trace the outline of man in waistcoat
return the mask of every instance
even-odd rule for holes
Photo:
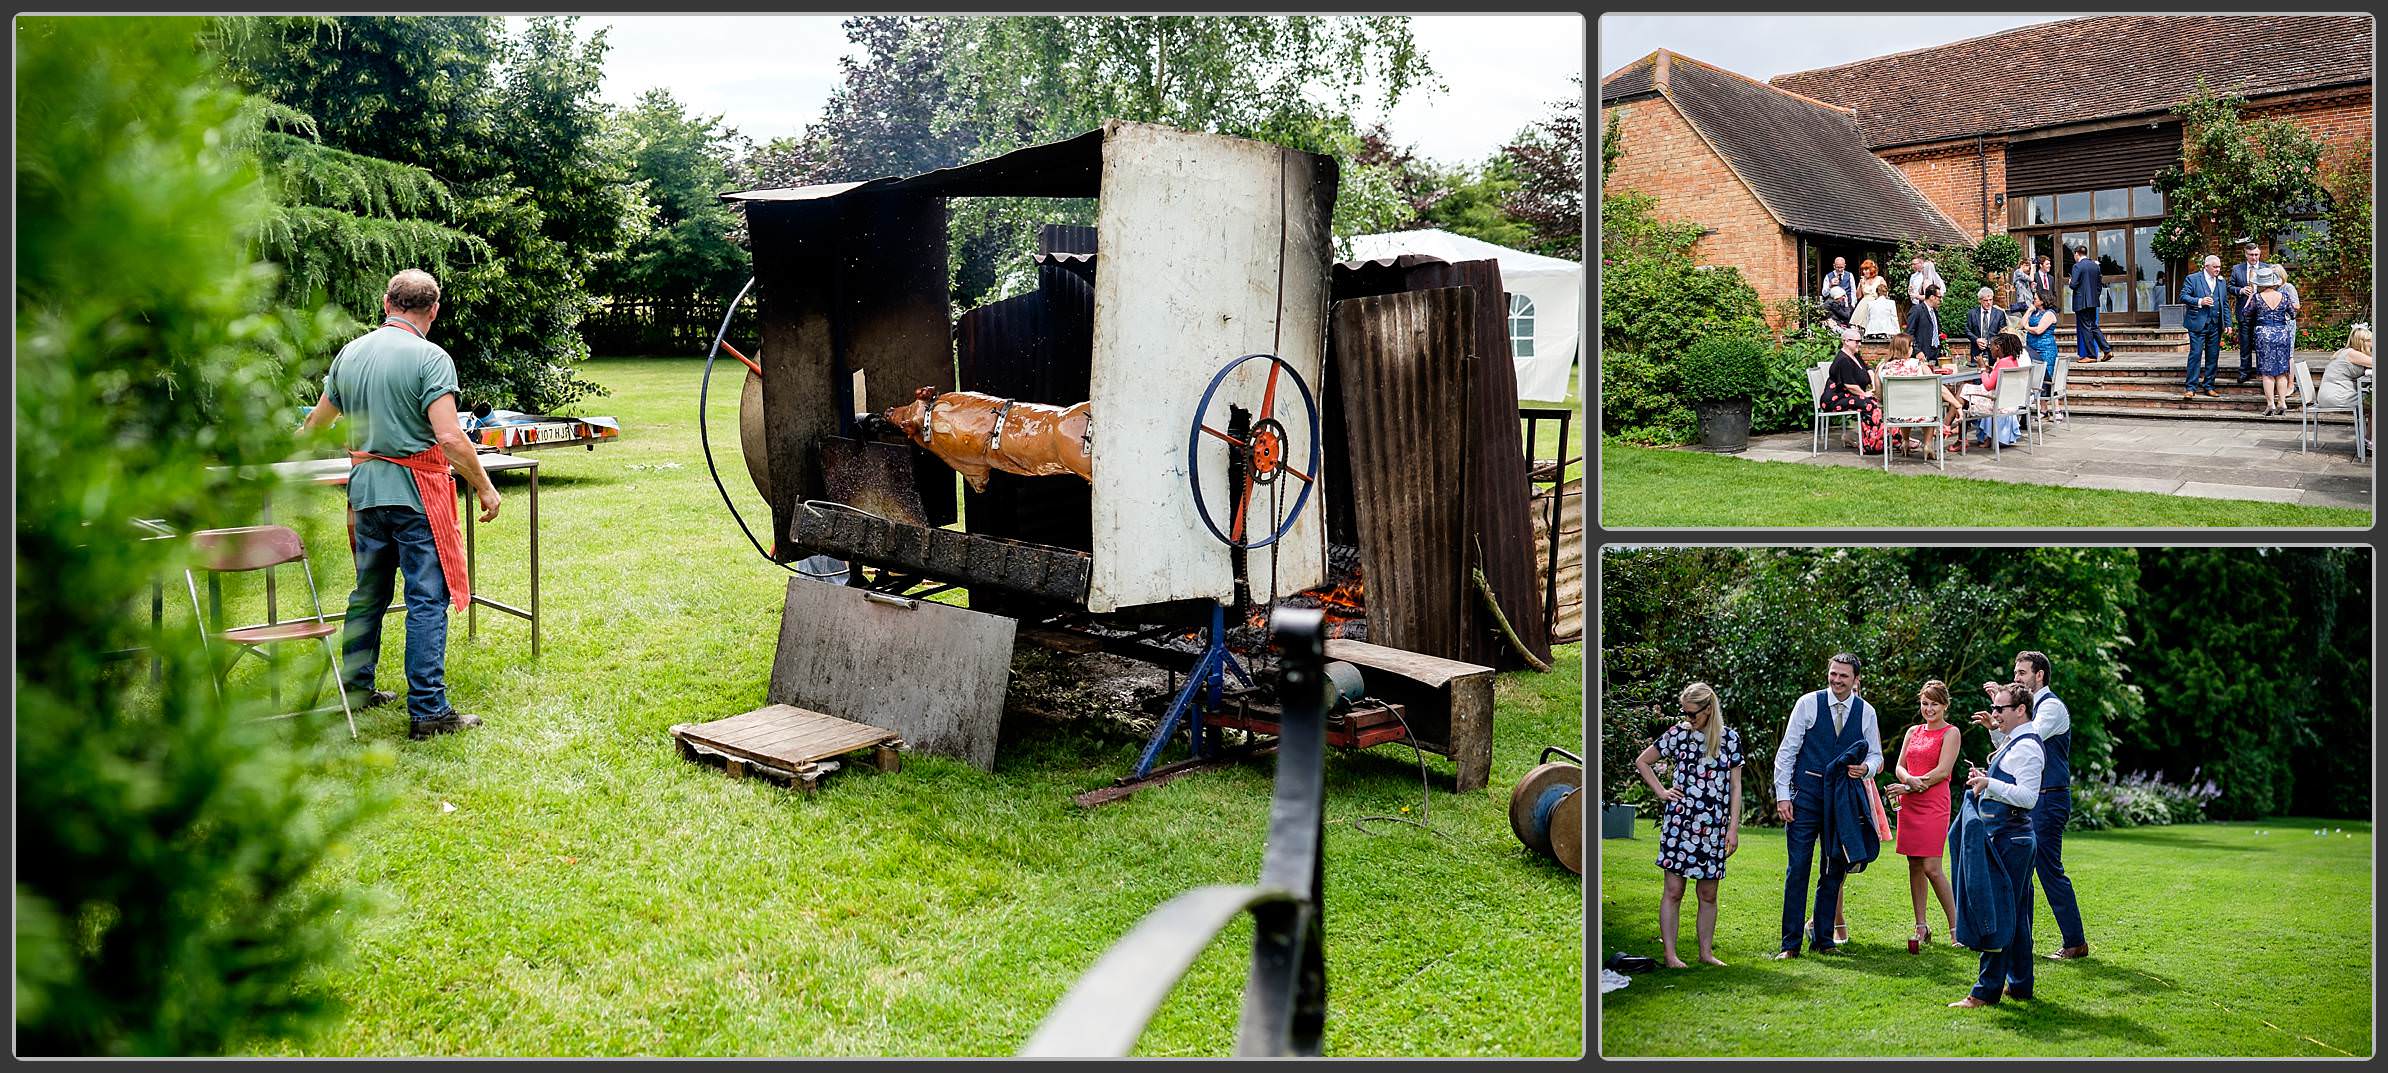
[[[1947,1005],[1963,1009],[1995,1005],[2003,998],[2027,1001],[2034,996],[2030,930],[2032,913],[2031,885],[2035,818],[2046,799],[2041,795],[2045,750],[2028,717],[2029,698],[2023,685],[1986,683],[1991,692],[1991,711],[1975,713],[1975,722],[1990,728],[1996,743],[1987,768],[1969,766],[1966,799],[1956,804],[1959,826],[1969,823],[1968,813],[1977,813],[1988,837],[1961,841],[1987,857],[1987,868],[1999,873],[1992,885],[2005,896],[1992,909],[1999,925],[1981,929],[1985,922],[1960,920],[1960,928],[1989,938],[1976,938],[1980,951],[1977,981],[1968,996]],[[1969,875],[1982,871],[1970,866],[1986,862],[1959,862]]]
[[[2015,655],[2014,682],[2030,691],[2030,728],[2039,739],[2044,766],[2037,788],[2038,804],[2030,810],[2030,822],[2035,841],[2034,867],[2060,931],[2061,948],[2047,957],[2052,960],[2071,960],[2087,956],[2088,948],[2073,885],[2062,862],[2062,834],[2071,812],[2069,785],[2070,720],[2068,707],[2049,687],[2052,663],[2044,653],[2025,649]],[[1992,726],[1993,745],[2006,739],[2006,733]]]
[[[1881,768],[1880,734],[1875,710],[1858,695],[1859,660],[1847,652],[1835,654],[1828,664],[1828,688],[1804,696],[1792,709],[1775,760],[1775,787],[1778,817],[1786,823],[1789,852],[1778,959],[1798,957],[1807,921],[1808,875],[1813,864],[1820,823],[1828,805],[1827,778],[1869,778]],[[1815,893],[1816,913],[1808,942],[1819,953],[1836,950],[1830,930],[1846,874],[1829,867],[1821,869]],[[1864,762],[1834,769],[1831,761],[1860,740],[1865,746]]]

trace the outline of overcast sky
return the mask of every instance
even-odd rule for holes
[[[588,16],[580,23],[584,33],[597,26],[611,26],[604,93],[609,101],[627,105],[648,88],[663,86],[696,112],[723,115],[729,125],[758,142],[796,133],[817,117],[837,79],[837,58],[851,51],[834,16]],[[1448,87],[1442,95],[1408,97],[1385,118],[1397,141],[1415,145],[1421,156],[1448,163],[1482,161],[1520,129],[1547,114],[1549,101],[1577,93],[1568,79],[1583,72],[1589,21],[1573,14],[1517,16],[1413,16],[1412,33]]]
[[[1608,14],[1598,20],[1598,69],[1602,78],[1661,47],[1760,81],[1789,72],[1832,66],[1906,50],[1946,44],[2027,24],[2052,21],[2077,15],[1892,15],[1886,14],[1793,16]]]

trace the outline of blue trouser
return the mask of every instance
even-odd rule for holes
[[[2062,833],[2071,812],[2069,788],[2042,789],[2037,806],[2028,813],[2035,842],[2034,865],[2040,885],[2045,891],[2065,949],[2085,946],[2086,940],[2073,886],[2062,865]]]
[[[2238,378],[2243,380],[2257,376],[2255,360],[2255,342],[2253,325],[2243,316],[2238,319],[2237,331],[2240,359]]]
[[[2201,330],[2192,330],[2189,334],[2189,352],[2185,385],[2185,390],[2194,392],[2212,390],[2214,377],[2218,369],[2220,328],[2217,323]]]
[[[1980,1001],[1996,1002],[2004,989],[2012,989],[2027,997],[2032,992],[2034,959],[2031,931],[2033,903],[2031,862],[2036,853],[2029,825],[2001,826],[1990,835],[1988,848],[1994,866],[2008,871],[2013,881],[2015,924],[2012,938],[2002,950],[1981,952],[1976,983],[1970,994]]]
[[[2075,311],[2076,347],[2078,357],[2095,357],[2098,353],[2098,344],[2103,341],[2098,328],[2098,310],[2094,308]]]
[[[407,507],[371,507],[354,511],[352,549],[358,581],[347,603],[343,644],[343,686],[354,695],[371,691],[379,658],[384,617],[393,593],[393,572],[404,575],[406,617],[405,668],[408,685],[407,706],[411,720],[419,722],[453,714],[444,689],[444,662],[449,595],[429,523],[423,512]]]
[[[1820,817],[1824,807],[1821,795],[1795,793],[1793,818],[1787,826],[1788,862],[1782,915],[1781,940],[1783,950],[1797,951],[1801,944],[1801,934],[1807,923],[1807,886],[1820,829]],[[1828,866],[1818,870],[1814,931],[1809,937],[1811,948],[1823,951],[1835,945],[1829,938],[1846,874]]]

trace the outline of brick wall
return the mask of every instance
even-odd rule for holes
[[[1668,101],[1654,96],[1611,107],[1606,111],[1617,120],[1623,152],[1607,182],[1656,197],[1661,218],[1693,221],[1713,231],[1695,246],[1695,254],[1702,263],[1735,266],[1768,305],[1797,291],[1796,242]]]
[[[2369,144],[2374,135],[2372,96],[2367,89],[2359,93],[2331,95],[2274,106],[2248,109],[2250,118],[2286,118],[2304,127],[2325,144],[2321,171],[2326,178],[2336,169],[2342,156],[2352,147]],[[2319,286],[2314,278],[2298,279],[2293,271],[2291,280],[2298,283],[2301,298],[2309,307],[2366,309],[2372,304],[2358,295],[2346,293],[2344,288]]]
[[[1888,151],[1880,156],[1900,170],[1907,180],[1969,236],[1977,241],[1989,234],[2006,231],[2005,212],[1993,202],[1988,208],[1988,232],[1983,229],[1983,174],[1987,170],[1988,192],[1993,199],[2006,189],[2004,144],[1987,142],[1979,159],[1971,141]]]

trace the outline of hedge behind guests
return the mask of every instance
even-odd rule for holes
[[[1744,785],[1750,822],[1772,822],[1771,756],[1791,704],[1823,683],[1824,660],[1841,648],[1865,656],[1865,693],[1879,707],[1887,745],[1917,718],[1912,692],[1927,678],[1951,682],[1962,713],[1980,707],[1979,681],[2008,679],[2016,649],[2047,651],[2073,719],[2075,769],[2090,806],[2076,811],[2075,827],[2153,821],[2145,799],[2164,800],[2169,821],[2277,815],[2362,816],[2369,811],[2369,550],[2056,548],[1622,549],[1602,556],[1601,748],[1606,756],[1631,756],[1665,726],[1674,692],[1693,679],[1716,685],[1757,766]],[[1642,794],[1627,765],[1603,766],[1606,799],[1633,802]],[[1964,757],[1980,762],[1988,755],[1987,735],[1961,719]],[[2119,778],[2116,772],[2169,772],[2172,780]]]

